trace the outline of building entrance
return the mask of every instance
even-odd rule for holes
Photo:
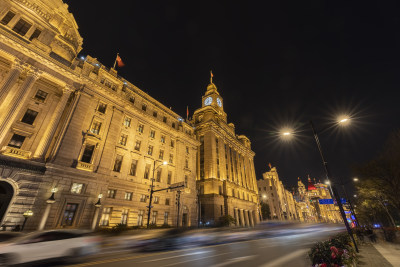
[[[14,193],[14,191],[12,187],[9,183],[2,181],[0,181],[0,222],[2,222],[4,218],[6,212]]]

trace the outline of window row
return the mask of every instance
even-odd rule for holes
[[[32,27],[33,25],[25,19],[21,18],[12,26],[12,30],[16,33],[22,36],[25,36]],[[3,25],[8,25],[13,19],[16,15],[16,13],[12,11],[8,11],[7,13],[0,21]],[[34,39],[39,37],[42,31],[38,28],[35,28],[33,32],[32,30],[31,33],[29,37],[30,42]]]
[[[112,213],[113,213],[113,207],[104,207],[103,209],[101,218],[99,222],[100,226],[109,226]],[[128,225],[129,218],[131,217],[134,212],[132,212],[128,209],[122,209],[120,220],[120,221],[114,223],[119,223],[123,225]],[[135,223],[138,226],[143,226],[146,212],[144,211],[146,210],[138,210],[137,215],[137,219]],[[158,213],[158,211],[153,210],[151,214],[150,221],[151,224],[161,224],[160,219]],[[170,216],[169,211],[165,211],[163,216],[162,221],[164,225],[168,225],[168,223]]]

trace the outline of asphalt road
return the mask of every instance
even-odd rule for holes
[[[283,266],[288,266],[305,267],[310,265],[307,255],[308,250],[315,242],[324,240],[333,235],[339,232],[343,232],[345,228],[340,225],[310,225],[302,226],[297,224],[279,227],[272,230],[265,230],[270,232],[266,238],[202,247],[193,247],[185,249],[152,253],[143,253],[123,252],[97,255],[88,259],[83,263],[72,266],[111,266],[115,267],[120,266],[135,266],[148,267],[155,266],[159,267],[164,266],[184,267],[185,266],[195,267],[199,266],[204,267],[243,266],[247,267],[258,266],[262,267]]]

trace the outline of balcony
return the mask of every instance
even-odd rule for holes
[[[26,151],[21,149],[7,146],[3,147],[3,148],[1,153],[4,155],[10,156],[23,159],[28,159],[31,157],[31,153],[30,151]]]
[[[93,164],[84,162],[78,161],[76,168],[78,169],[92,172],[93,170]]]

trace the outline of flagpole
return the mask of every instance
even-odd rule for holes
[[[119,54],[118,52],[113,66],[113,69],[117,68],[116,67],[117,59]]]

